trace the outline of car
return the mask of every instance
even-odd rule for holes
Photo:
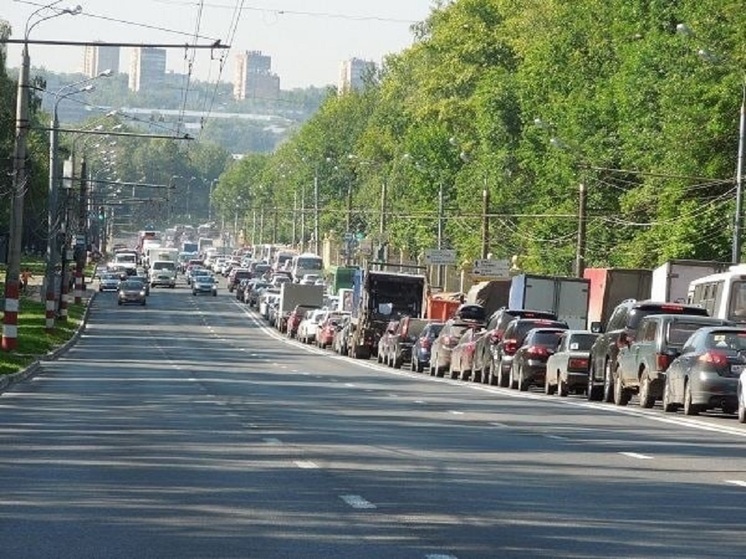
[[[308,344],[313,344],[316,338],[319,325],[322,323],[329,311],[322,309],[316,309],[314,310],[307,311],[306,315],[299,325],[297,336],[299,341]]]
[[[553,320],[557,318],[555,312],[535,310],[515,309],[503,307],[494,312],[490,317],[485,328],[476,336],[473,369],[475,376],[479,375],[483,383],[496,383],[498,377],[492,374],[492,365],[497,354],[497,345],[502,338],[505,330],[511,321],[516,318],[529,318]]]
[[[614,404],[622,406],[626,405],[633,394],[637,394],[640,406],[644,408],[652,408],[656,401],[662,398],[667,369],[672,361],[678,356],[683,345],[692,334],[700,328],[708,326],[727,326],[736,324],[722,319],[674,314],[655,314],[644,317],[640,322],[635,340],[629,340],[624,333],[620,339],[620,350],[618,354],[614,378]]]
[[[555,353],[549,356],[547,362],[544,388],[546,394],[552,395],[557,393],[562,397],[566,397],[571,392],[586,393],[590,358],[590,348],[599,335],[585,330],[567,330],[562,333]]]
[[[121,282],[118,287],[118,305],[121,306],[127,304],[136,304],[142,306],[146,306],[146,296],[143,284],[138,281],[126,280]]]
[[[186,279],[188,285],[192,285],[195,278],[199,276],[212,276],[212,273],[208,268],[194,267],[189,269],[185,275]]]
[[[297,305],[290,314],[287,321],[286,329],[286,333],[289,338],[294,338],[297,334],[299,326],[308,311],[317,309],[317,306],[307,305]]]
[[[383,357],[383,362],[394,368],[401,368],[403,364],[411,361],[412,357],[412,349],[414,344],[423,330],[431,321],[427,319],[416,318],[405,316],[398,323],[397,327],[390,337],[386,347],[387,354]]]
[[[233,268],[228,275],[228,281],[227,285],[229,292],[232,293],[240,281],[246,279],[250,279],[252,275],[250,270],[245,268]]]
[[[673,360],[667,370],[662,399],[664,412],[673,412],[682,407],[685,415],[696,415],[700,412],[717,408],[728,414],[738,412],[740,422],[746,422],[746,415],[742,411],[740,382],[746,367],[746,327],[724,327],[714,326],[700,328],[685,341],[678,356]]]
[[[217,282],[214,276],[208,273],[206,274],[200,274],[192,277],[192,295],[195,296],[199,294],[210,294],[213,296],[217,296]]]
[[[444,322],[429,322],[423,329],[414,341],[411,351],[410,369],[414,372],[423,372],[427,364],[429,367],[432,343],[437,337],[445,324]]]
[[[549,328],[563,330],[569,329],[567,323],[563,321],[541,318],[515,318],[509,322],[494,350],[493,362],[490,366],[490,375],[489,384],[504,387],[511,386],[510,376],[512,369],[512,362],[515,354],[522,345],[526,334],[534,328]]]
[[[102,274],[102,275],[99,281],[99,286],[98,288],[99,292],[110,291],[117,291],[121,281],[121,277],[118,273],[109,272]]]
[[[449,375],[451,379],[459,378],[462,380],[467,380],[472,379],[473,359],[476,341],[476,337],[483,328],[475,325],[474,327],[470,328],[463,334],[458,343],[452,350],[449,369]]]
[[[591,348],[590,367],[588,379],[587,398],[591,401],[599,401],[612,402],[614,398],[614,376],[617,364],[616,362],[623,337],[630,342],[634,340],[641,320],[646,316],[653,314],[684,314],[694,316],[708,316],[707,310],[699,306],[645,300],[627,299],[618,304],[612,312],[605,327],[599,322],[591,323],[591,331],[600,334]]]
[[[336,333],[340,327],[342,320],[347,314],[341,311],[331,311],[326,316],[318,329],[316,337],[316,345],[321,348],[325,349],[332,346],[334,339]]]
[[[350,314],[346,314],[341,320],[335,333],[332,344],[332,351],[340,355],[347,355],[348,340],[348,336],[350,332],[350,328],[352,327],[351,318]]]
[[[526,334],[512,359],[509,382],[509,387],[523,391],[528,391],[531,386],[540,386],[544,388],[547,365],[547,361],[556,351],[560,337],[567,328],[555,326],[550,328],[544,327],[531,329]]]
[[[128,277],[128,281],[137,281],[143,284],[146,296],[150,296],[150,284],[147,276],[138,274],[138,275]]]
[[[251,279],[241,279],[236,285],[234,291],[235,296],[237,300],[241,302],[245,302],[246,291],[249,286]]]
[[[244,302],[251,307],[257,306],[259,298],[263,291],[271,287],[269,283],[263,280],[254,278],[255,279],[250,280],[248,285],[244,292]]]
[[[476,326],[470,323],[465,323],[448,320],[433,343],[431,353],[429,365],[429,371],[431,376],[443,377],[450,368],[451,357],[452,351],[467,330]]]

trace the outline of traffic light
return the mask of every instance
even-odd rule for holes
[[[102,221],[105,219],[105,210],[104,206],[99,206],[98,209],[98,218],[101,222]]]

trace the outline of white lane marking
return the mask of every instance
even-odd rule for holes
[[[493,426],[501,428],[508,428],[510,427],[506,424],[498,422],[491,422],[490,425]]]
[[[353,508],[358,509],[377,509],[376,505],[368,501],[362,497],[358,495],[344,494],[346,495],[340,495],[340,498],[346,503]]]
[[[549,434],[544,434],[543,437],[550,439],[563,441],[568,440],[567,438],[562,436]]]
[[[427,554],[424,559],[457,559],[457,557],[453,555],[447,554]]]
[[[281,445],[282,443],[280,439],[276,438],[270,438],[265,438],[263,439],[266,444],[273,445]]]
[[[417,404],[424,404],[427,403],[423,400],[415,400],[414,403]]]
[[[725,483],[732,484],[741,487],[745,487],[746,489],[746,481],[738,480],[725,480]]]
[[[302,372],[304,373],[300,373],[304,376],[309,376],[312,374],[308,372]]]
[[[318,469],[319,467],[317,464],[311,461],[294,461],[294,463],[298,468],[305,469]]]
[[[618,454],[632,458],[643,460],[651,460],[654,458],[651,456],[639,453],[631,452],[621,452]]]
[[[356,386],[355,385],[351,383],[345,383],[345,386],[348,387],[352,388]]]
[[[460,411],[450,410],[449,414],[450,413],[454,415],[464,415],[464,412]]]

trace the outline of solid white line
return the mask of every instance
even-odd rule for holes
[[[424,557],[427,559],[457,559],[457,557],[449,554],[428,554]]]
[[[427,403],[423,400],[415,400],[414,403],[417,404],[424,404]]]
[[[345,386],[348,387],[352,388],[356,386],[355,385],[351,383],[345,383]]]
[[[450,410],[452,411],[448,412],[454,415],[464,415],[464,412],[460,411]]]
[[[319,467],[317,464],[311,461],[294,461],[294,464],[298,467],[302,469],[318,469]]]
[[[562,436],[549,434],[545,434],[542,436],[549,439],[558,440],[563,440],[561,441],[567,440],[567,438]]]
[[[362,497],[358,495],[351,495],[340,495],[340,498],[346,503],[353,508],[358,509],[376,509],[377,507]]]
[[[621,452],[618,454],[632,458],[643,460],[651,460],[654,458],[651,456],[633,452]]]
[[[270,445],[281,445],[282,443],[279,439],[275,438],[263,438],[264,442]]]
[[[508,428],[510,427],[506,424],[497,422],[491,422],[490,425],[493,426],[501,428]]]
[[[731,484],[742,487],[746,487],[746,481],[738,480],[725,480],[725,483]]]

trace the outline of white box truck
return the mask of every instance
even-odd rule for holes
[[[281,284],[279,304],[277,316],[276,325],[281,332],[284,332],[285,326],[287,319],[297,305],[307,305],[312,307],[321,308],[324,301],[324,286],[316,285],[303,285],[288,282]]]
[[[664,302],[687,303],[689,283],[694,280],[709,275],[726,271],[731,264],[713,261],[683,260],[677,259],[668,261],[653,270],[650,298],[655,301]]]
[[[566,322],[571,329],[587,329],[587,323],[590,288],[590,281],[582,278],[559,277],[522,274],[512,278],[509,297],[509,309],[541,310],[554,312],[558,319]]]

